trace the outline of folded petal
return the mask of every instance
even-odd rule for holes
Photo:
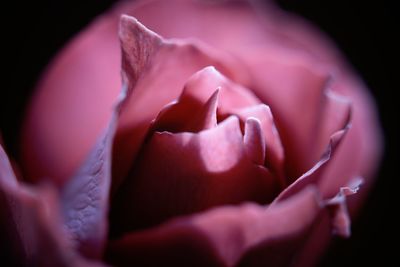
[[[261,127],[261,123],[255,118],[250,117],[250,118],[246,120],[245,124],[244,143],[245,148],[247,155],[254,163],[259,165],[263,165],[265,160],[265,139],[264,134]]]
[[[105,128],[83,163],[76,171],[76,173],[65,182],[60,190],[60,199],[64,223],[70,238],[78,250],[87,257],[100,259],[102,257],[103,251],[108,234],[108,224],[107,220],[111,179],[112,147],[117,126],[117,121],[122,108],[130,93],[129,88],[124,85],[115,101],[108,124]]]
[[[234,110],[234,114],[238,115],[241,120],[245,121],[249,118],[253,117],[259,120],[265,137],[266,147],[266,158],[265,165],[271,170],[279,177],[281,182],[282,188],[286,187],[288,181],[284,177],[284,160],[285,160],[283,147],[281,141],[279,134],[276,127],[274,119],[272,113],[270,109],[267,105],[263,104],[258,104],[260,105],[255,105],[245,108]]]
[[[104,246],[107,239],[108,231],[108,226],[107,217],[108,213],[109,193],[111,182],[112,143],[116,126],[117,112],[115,111],[109,125],[102,134],[85,161],[73,177],[69,178],[61,190],[61,203],[64,222],[70,238],[79,251],[86,256],[92,258],[101,258]]]
[[[281,177],[282,182],[282,186],[285,186],[283,167],[284,156],[283,149],[274,121],[271,111],[267,105],[261,104],[257,97],[252,94],[250,90],[235,83],[224,76],[213,67],[206,67],[192,76],[186,83],[181,95],[177,100],[164,107],[153,123],[151,128],[152,130],[176,132],[183,131],[188,131],[195,132],[201,129],[192,127],[197,124],[195,119],[198,115],[196,110],[202,110],[205,103],[217,88],[219,93],[216,115],[219,121],[231,115],[239,116],[243,132],[246,122],[250,117],[259,120],[263,136],[262,144],[267,143],[267,147],[266,155],[262,156],[267,159],[259,165],[265,165]],[[204,114],[203,110],[198,114]],[[259,148],[264,149],[264,147],[255,146]]]
[[[219,205],[240,203],[244,201],[254,201],[260,203],[269,203],[276,195],[279,187],[276,178],[265,168],[252,162],[246,153],[238,119],[230,116],[216,127],[196,133],[185,132],[181,133],[157,132],[153,134],[141,151],[140,155],[129,176],[116,194],[111,208],[111,230],[114,236],[118,236],[125,232],[135,229],[140,229],[158,224],[174,216],[193,213]]]
[[[217,110],[219,99],[219,89],[217,89],[206,102],[198,102],[194,99],[181,95],[180,99],[171,103],[163,108],[157,117],[153,122],[151,126],[151,131],[187,132],[198,132],[202,130],[213,128],[217,126]]]
[[[285,189],[279,195],[273,202],[277,202],[290,197],[294,195],[302,190],[311,184],[317,185],[321,183],[325,177],[326,173],[326,170],[333,161],[336,152],[340,144],[349,130],[350,128],[350,116],[349,116],[345,127],[342,129],[334,133],[331,137],[328,145],[320,159],[314,166],[300,177],[298,178]]]
[[[373,100],[368,94],[364,94],[366,89],[361,81],[346,75],[348,77],[342,77],[342,82],[332,84],[333,89],[352,101],[352,127],[343,143],[339,149],[333,162],[326,172],[326,176],[320,187],[326,197],[333,197],[339,188],[345,184],[349,183],[349,178],[360,176],[364,178],[363,190],[357,195],[358,205],[363,202],[369,190],[368,189],[373,183],[379,160],[381,158],[383,145],[383,139]]]
[[[178,99],[167,105],[163,108],[153,123],[152,130],[164,130],[172,132],[181,132],[185,131],[196,132],[206,128],[200,126],[196,126],[198,120],[202,121],[201,117],[206,116],[209,120],[216,121],[220,121],[229,116],[236,113],[238,109],[250,107],[259,103],[259,101],[249,90],[230,80],[212,66],[209,66],[197,72],[190,77],[186,83]],[[218,91],[218,99],[215,91]],[[215,97],[209,97],[215,93]],[[208,105],[204,104],[209,101]]]
[[[354,72],[345,62],[340,52],[324,34],[303,19],[280,9],[271,1],[222,1],[211,4],[200,1],[173,0],[168,2],[162,1],[140,1],[121,4],[119,8],[141,20],[144,24],[166,37],[173,38],[195,37],[219,49],[235,55],[247,69],[241,71],[249,78],[243,80],[242,84],[254,90],[259,98],[271,107],[280,132],[284,137],[283,141],[289,162],[288,174],[294,180],[317,162],[330,136],[338,127],[330,132],[320,130],[332,118],[319,113],[324,113],[324,83],[328,82],[333,91],[350,99],[353,107],[353,126],[339,153],[334,165],[328,170],[332,174],[324,180],[324,190],[331,196],[352,177],[359,175],[371,178],[378,164],[374,164],[380,157],[382,150],[382,140],[376,116],[376,109],[367,89]],[[305,96],[296,97],[296,92]],[[311,146],[303,145],[311,141]],[[312,140],[320,140],[314,144]],[[289,137],[295,137],[292,142]]]
[[[114,152],[118,157],[113,165],[115,189],[126,174],[138,151],[150,126],[150,123],[164,106],[179,97],[186,82],[192,74],[208,66],[214,66],[220,72],[234,80],[240,79],[240,72],[225,66],[230,66],[230,57],[222,53],[218,53],[198,41],[176,40],[166,40],[147,29],[135,19],[124,15],[121,20],[120,36],[123,53],[123,78],[129,89],[134,89],[126,103],[120,118]],[[138,57],[136,53],[145,53],[144,57]],[[218,88],[212,88],[213,92]]]
[[[324,201],[320,199],[315,190],[311,187],[293,197],[275,205],[266,207],[253,204],[245,204],[233,207],[227,206],[218,208],[196,215],[178,218],[154,228],[128,234],[121,238],[110,243],[107,252],[107,260],[111,263],[120,266],[158,266],[162,265],[177,266],[191,265],[200,266],[287,266],[292,263],[303,244],[307,241],[308,234],[315,223],[319,223],[321,216],[328,218],[325,222],[329,231],[330,216]]]

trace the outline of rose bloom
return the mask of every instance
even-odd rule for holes
[[[245,1],[123,1],[96,20],[70,42],[48,67],[37,87],[27,112],[21,136],[21,159],[18,163],[8,159],[3,149],[0,150],[0,233],[2,246],[8,249],[13,264],[31,266],[248,266],[314,266],[334,235],[350,237],[350,218],[356,214],[372,184],[381,150],[381,140],[374,105],[365,87],[326,37],[300,18],[285,13],[269,2]]]

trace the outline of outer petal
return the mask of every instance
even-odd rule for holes
[[[103,249],[107,240],[108,232],[108,224],[107,220],[111,179],[112,147],[118,119],[123,105],[127,100],[131,92],[125,84],[121,89],[119,97],[115,101],[108,124],[105,128],[83,163],[76,171],[75,174],[66,181],[60,190],[61,192],[60,200],[62,208],[64,223],[68,231],[69,237],[73,240],[74,244],[79,251],[87,257],[96,258],[101,258],[103,254]],[[147,52],[142,52],[144,56]]]
[[[76,172],[64,185],[61,190],[61,203],[64,222],[69,234],[75,245],[85,256],[93,258],[101,258],[103,250],[108,234],[108,224],[107,220],[109,199],[109,192],[111,184],[111,178],[112,144],[115,132],[120,102],[114,108],[113,115],[109,123],[86,159],[81,166]],[[124,94],[122,94],[120,101],[124,100]]]
[[[104,265],[98,263],[90,262],[81,258],[74,250],[72,245],[67,238],[67,234],[62,227],[62,222],[57,191],[53,187],[46,185],[41,185],[37,187],[30,187],[17,182],[6,155],[1,146],[0,148],[0,244],[2,259],[3,263],[14,266],[64,266],[99,267]]]
[[[350,128],[350,116],[348,116],[348,120],[344,128],[334,133],[330,138],[330,142],[322,156],[320,160],[309,170],[300,177],[298,178],[285,189],[279,195],[274,201],[277,202],[290,197],[294,195],[302,190],[306,187],[311,184],[317,185],[321,183],[326,176],[327,169],[329,168],[329,165],[333,164],[333,161],[336,156],[337,150],[340,144],[343,140]]]
[[[75,172],[85,159],[96,142],[98,137],[107,125],[112,115],[112,107],[121,88],[120,65],[120,51],[117,34],[118,18],[110,14],[101,17],[73,40],[51,63],[38,84],[27,112],[27,116],[22,131],[21,154],[23,159],[22,166],[26,179],[35,181],[45,178],[50,178],[61,185]]]
[[[158,266],[163,265],[180,266],[286,266],[296,263],[296,258],[302,247],[307,240],[308,234],[313,227],[321,222],[324,224],[324,231],[330,232],[330,215],[326,208],[330,201],[322,201],[316,193],[312,186],[293,197],[275,205],[267,207],[250,204],[245,204],[238,207],[221,207],[196,215],[175,219],[155,228],[129,234],[118,240],[112,241],[108,249],[107,258],[109,262],[121,266]]]

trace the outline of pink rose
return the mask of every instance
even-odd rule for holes
[[[256,6],[256,1],[159,1],[123,1],[111,11],[100,17],[68,44],[49,67],[39,84],[28,111],[22,134],[22,162],[11,162],[0,148],[0,188],[1,244],[8,244],[14,264],[48,266],[102,266],[106,263],[118,266],[314,266],[333,235],[350,236],[350,219],[360,207],[372,183],[381,150],[381,139],[373,102],[364,86],[327,39],[303,20],[282,12],[272,4]]]

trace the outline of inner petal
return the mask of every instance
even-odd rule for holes
[[[233,116],[227,119],[214,128],[196,133],[185,132],[181,133],[155,132],[142,149],[140,156],[132,170],[130,176],[120,188],[112,204],[111,223],[111,236],[116,237],[128,231],[154,226],[172,217],[199,212],[214,206],[230,204],[236,204],[246,201],[252,201],[260,203],[268,203],[275,197],[278,190],[277,182],[267,169],[253,163],[246,153],[238,118]]]

